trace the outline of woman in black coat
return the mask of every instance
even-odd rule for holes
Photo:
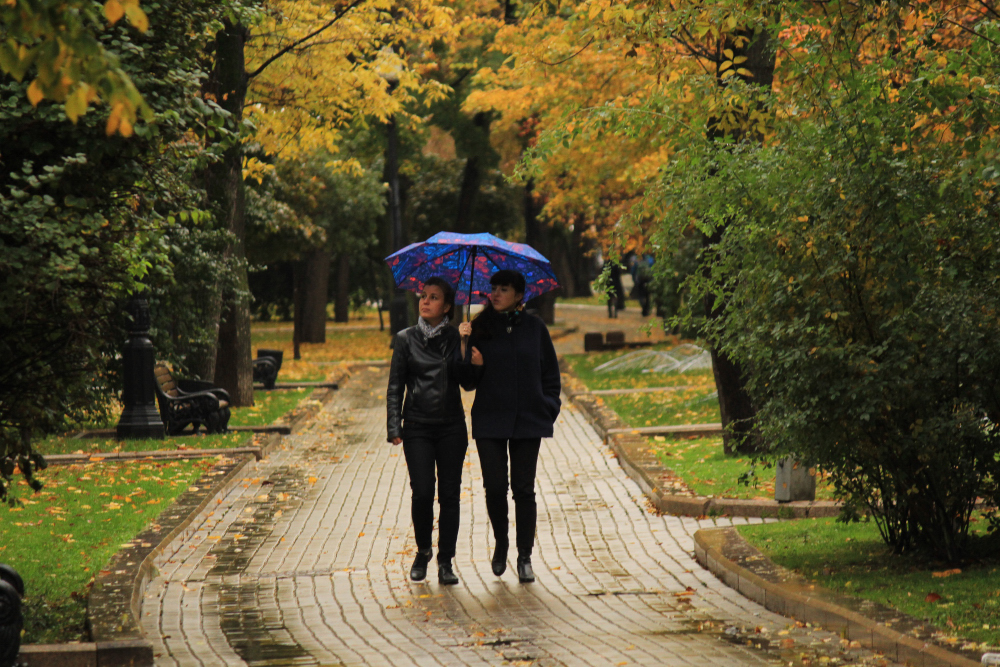
[[[394,445],[403,445],[411,486],[411,513],[418,550],[410,572],[411,580],[423,581],[432,553],[433,505],[435,494],[435,468],[437,475],[437,493],[439,505],[438,574],[439,583],[449,585],[459,583],[452,566],[459,528],[461,476],[468,444],[468,438],[458,376],[462,366],[462,348],[458,332],[447,323],[454,306],[454,290],[445,280],[435,277],[426,281],[419,303],[420,317],[416,325],[400,331],[395,337],[387,393],[387,439]]]
[[[508,453],[510,460],[509,484],[515,502],[517,561],[517,574],[522,583],[534,581],[531,557],[534,543],[537,514],[534,487],[541,438],[552,437],[554,422],[559,413],[561,384],[556,354],[547,329],[540,318],[522,312],[525,283],[524,275],[503,269],[492,276],[490,303],[471,323],[462,323],[459,332],[470,336],[468,361],[474,370],[462,381],[466,389],[476,388],[476,395],[472,410],[472,433],[477,445],[483,473],[487,507],[496,543],[492,561],[493,572],[500,577],[506,570],[508,547]]]

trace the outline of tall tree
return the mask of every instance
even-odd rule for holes
[[[335,5],[309,0],[280,1],[259,23],[255,33],[248,18],[227,18],[216,36],[215,69],[205,95],[229,113],[228,126],[232,134],[240,134],[248,101],[258,128],[255,138],[265,152],[289,157],[320,147],[336,151],[340,128],[356,116],[373,115],[383,120],[401,109],[400,105],[418,92],[432,99],[436,91],[423,84],[418,75],[407,70],[406,59],[384,51],[382,47],[410,38],[416,43],[434,39],[447,23],[448,14],[429,3],[414,2],[401,7],[394,17],[389,5],[375,0],[353,0]],[[252,376],[249,332],[248,280],[244,268],[236,289],[223,293],[215,382],[229,391],[235,405],[252,404]],[[223,226],[233,234],[228,254],[240,264],[245,263],[245,199],[243,177],[260,166],[253,160],[245,160],[241,142],[228,145],[220,161],[210,169],[208,190]],[[397,93],[389,97],[385,72],[399,70]]]

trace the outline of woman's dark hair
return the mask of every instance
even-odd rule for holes
[[[493,274],[490,280],[491,286],[504,286],[513,288],[516,293],[524,294],[526,285],[525,277],[519,272],[512,270],[500,270]],[[487,300],[483,309],[471,322],[473,335],[484,340],[488,340],[490,335],[486,326],[486,320],[492,313],[496,312],[491,301]]]
[[[513,288],[516,293],[524,294],[526,285],[525,277],[519,272],[512,270],[501,270],[493,274],[490,280],[491,286],[505,286]]]
[[[444,278],[437,276],[433,276],[424,282],[424,288],[431,286],[439,287],[442,291],[444,298],[444,303],[448,308],[445,314],[452,318],[455,311],[455,289]]]

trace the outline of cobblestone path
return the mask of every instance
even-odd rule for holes
[[[433,566],[425,583],[409,582],[408,571],[414,552],[409,514],[409,489],[402,451],[384,443],[384,368],[370,367],[355,374],[309,428],[287,439],[287,446],[256,465],[241,482],[195,521],[193,534],[160,559],[142,606],[144,629],[156,647],[157,665],[419,665],[573,665],[792,665],[885,662],[842,646],[838,637],[794,625],[746,600],[699,567],[692,557],[692,533],[704,525],[728,525],[728,520],[703,521],[655,515],[580,413],[567,406],[558,420],[555,438],[543,442],[538,483],[539,515],[534,584],[519,585],[512,568],[499,580],[490,573],[491,540],[476,453],[471,442],[463,486],[462,525],[455,566],[462,583],[453,587],[438,586]]]

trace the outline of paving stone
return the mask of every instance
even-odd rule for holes
[[[500,579],[491,573],[492,543],[475,443],[471,441],[462,488],[462,523],[455,563],[459,586],[438,586],[433,566],[427,582],[410,582],[408,572],[415,550],[410,522],[408,478],[401,450],[384,442],[385,367],[371,367],[357,372],[310,424],[250,469],[246,475],[194,522],[187,536],[162,554],[143,602],[143,629],[154,644],[157,666],[234,665],[529,665],[533,667],[591,665],[795,665],[824,656],[849,664],[879,664],[870,653],[841,654],[838,637],[809,628],[801,628],[747,600],[700,567],[693,558],[693,533],[701,527],[754,523],[757,519],[691,519],[652,514],[639,488],[625,474],[581,413],[567,405],[557,422],[555,437],[544,441],[538,471],[538,528],[534,560],[537,582],[519,585],[513,567]],[[753,648],[783,631],[797,642],[792,650]]]

